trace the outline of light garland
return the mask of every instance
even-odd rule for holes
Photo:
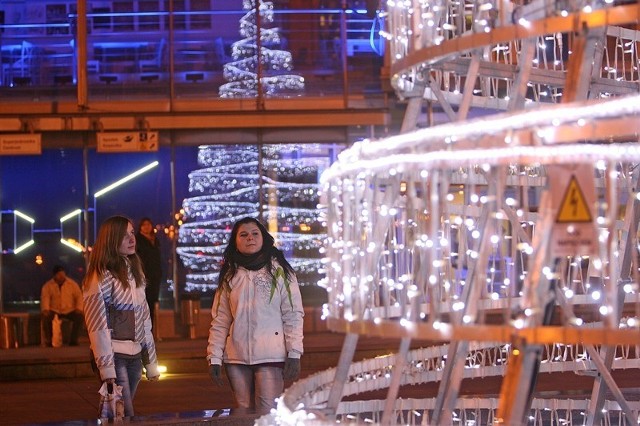
[[[463,341],[470,349],[452,360],[449,346],[441,345],[415,356],[411,350],[398,380],[402,386],[443,381],[445,367],[452,361],[464,366],[464,378],[503,376],[513,348],[507,341],[522,332],[543,356],[540,372],[579,371],[594,372],[596,368],[584,343],[541,344],[537,338],[549,331],[541,319],[545,304],[554,301],[563,311],[558,339],[592,330],[610,345],[618,344],[612,368],[639,368],[638,354],[633,349],[640,329],[637,255],[631,266],[632,283],[619,270],[625,254],[620,234],[633,239],[628,249],[638,250],[636,230],[627,236],[630,210],[622,208],[639,199],[638,186],[640,97],[633,96],[601,102],[561,103],[571,39],[566,33],[534,34],[533,65],[523,111],[433,127],[377,141],[362,141],[340,155],[338,162],[322,175],[328,233],[324,264],[329,301],[322,313],[333,331],[359,332],[379,336]],[[405,68],[391,79],[400,97],[437,99],[438,90],[451,105],[460,102],[472,56],[470,51],[440,54],[436,47],[450,41],[442,50],[448,53],[458,47],[483,49],[478,81],[470,104],[498,109],[511,107],[517,70],[532,63],[521,55],[523,40],[532,31],[558,23],[546,18],[569,17],[575,23],[596,9],[613,7],[612,2],[553,4],[534,1],[520,7],[508,2],[468,1],[386,1],[391,28],[384,35],[391,43],[391,61]],[[402,363],[393,356],[349,364],[346,383],[336,383],[335,369],[292,384],[271,414],[260,419],[258,424],[293,424],[385,423],[383,415],[391,409],[391,423],[431,424],[436,400],[350,401],[329,407],[329,397],[338,385],[342,397],[392,387],[392,375]],[[597,253],[586,256],[546,256],[553,233],[553,210],[546,200],[552,166],[571,170],[575,165],[592,166],[596,200],[593,207]],[[604,44],[603,73],[591,79],[590,98],[604,98],[638,92],[637,31],[609,27]],[[575,399],[532,401],[530,422],[553,418],[569,424],[584,422],[592,405]],[[482,397],[471,400],[449,392],[453,398],[453,422],[494,424],[498,401]],[[629,401],[631,411],[610,400],[601,407],[606,421],[635,423],[640,405]],[[517,33],[512,42],[475,46],[501,25],[511,27]],[[503,325],[502,333],[484,334],[485,317],[498,312]],[[624,301],[617,301],[618,286],[625,291]],[[538,108],[544,102],[555,105]]]
[[[625,218],[609,213],[625,211],[621,207],[640,198],[637,188],[640,151],[635,130],[607,124],[622,117],[634,124],[640,115],[640,96],[625,98],[588,102],[435,127],[377,141],[364,141],[343,152],[321,179],[327,199],[328,242],[324,264],[328,275],[324,283],[330,299],[323,312],[326,318],[355,324],[356,329],[375,331],[377,323],[396,324],[393,336],[422,337],[416,326],[444,335],[454,327],[470,327],[482,323],[486,313],[499,310],[506,326],[518,330],[546,326],[538,319],[546,298],[539,299],[537,289],[553,281],[558,303],[565,311],[567,329],[600,329],[630,332],[629,339],[638,334],[640,319],[632,314],[618,319],[613,314],[621,311],[624,303],[640,303],[637,284],[616,279],[622,253],[617,240],[609,240],[626,226]],[[549,186],[549,167],[554,166],[571,170],[578,165],[591,165],[595,190],[594,221],[599,246],[596,254],[589,256],[549,256],[551,263],[535,264],[541,272],[529,270],[540,250],[550,250],[536,240],[553,214],[540,196]],[[553,144],[561,126],[578,129],[562,136],[562,142],[583,141],[585,128],[590,126],[609,129],[617,143],[573,143]],[[540,139],[514,139],[514,134],[528,129]],[[619,303],[611,294],[616,286],[624,286],[625,299]],[[360,377],[363,383],[382,379],[380,375]],[[573,352],[552,350],[558,360]],[[476,340],[496,340],[496,335],[486,335]],[[628,246],[635,251],[638,241]],[[465,300],[465,292],[475,295]]]
[[[293,384],[278,401],[276,409],[255,421],[260,425],[325,425],[345,422],[349,424],[381,424],[381,417],[386,404],[384,400],[354,400],[356,395],[389,387],[392,375],[398,364],[397,355],[393,354],[352,363],[342,390],[343,399],[336,408],[334,417],[326,414],[327,401],[336,375],[336,368],[317,373]],[[408,352],[400,380],[402,385],[435,384],[443,379],[449,345],[437,345],[427,348],[416,349]],[[511,344],[471,344],[465,355],[466,363],[463,374],[466,379],[495,377],[502,377],[514,348]],[[589,371],[592,363],[590,355],[582,345],[549,344],[542,347],[541,373]],[[538,420],[542,414],[558,419],[575,419],[584,422],[589,401],[584,399],[564,399],[534,398],[531,405],[531,413]],[[461,421],[468,417],[470,424],[495,424],[490,419],[497,415],[498,399],[476,395],[472,397],[461,397],[456,400],[454,413]],[[435,398],[422,398],[416,399],[398,398],[393,405],[394,414],[403,421],[391,424],[427,424],[434,414]],[[619,355],[613,363],[613,369],[637,368],[640,362],[632,346],[621,345],[616,348]],[[624,414],[616,401],[606,401],[606,419],[614,422]],[[640,408],[640,404],[636,401],[628,403],[635,412]]]
[[[450,123],[389,137],[382,143],[374,143],[368,140],[358,142],[350,149],[341,153],[338,161],[321,179],[333,178],[341,167],[361,161],[375,160],[389,155],[412,154],[419,146],[424,151],[452,150],[460,151],[476,148],[497,148],[527,145],[546,145],[556,143],[555,136],[563,127],[572,139],[562,139],[563,142],[577,141],[593,138],[591,131],[601,125],[606,128],[609,120],[614,121],[621,117],[630,117],[628,122],[635,123],[632,117],[640,113],[640,95],[609,99],[605,101],[593,101],[568,104],[552,105],[530,111],[506,113],[459,123]],[[563,149],[555,147],[549,150],[545,156],[553,155],[552,149]],[[523,167],[532,168],[536,165],[528,164]],[[630,124],[631,135],[635,128]],[[544,151],[539,151],[539,155],[544,155]],[[474,154],[478,158],[484,154]],[[628,130],[620,128],[620,132]]]
[[[258,217],[260,209],[259,195],[262,194],[263,216],[265,223],[277,226],[274,235],[276,242],[296,271],[300,285],[316,285],[319,279],[326,227],[323,221],[323,213],[326,207],[319,207],[320,194],[319,173],[329,164],[325,154],[314,145],[285,144],[281,145],[265,145],[262,149],[261,166],[258,148],[253,145],[219,146],[200,146],[197,160],[203,168],[190,173],[189,193],[193,195],[183,201],[184,218],[179,231],[177,252],[188,271],[186,278],[186,291],[208,292],[216,288],[223,251],[227,245],[232,225],[238,220],[247,216]],[[303,146],[307,156],[296,159]]]
[[[582,7],[582,3],[564,4],[559,8],[536,2],[519,5],[510,2],[482,1],[468,1],[461,3],[441,1],[388,1],[385,15],[392,24],[390,30],[381,32],[381,36],[389,41],[392,63],[400,62],[413,55],[417,58],[414,64],[403,64],[403,69],[392,76],[392,84],[401,97],[411,97],[423,92],[426,99],[441,101],[443,97],[451,104],[458,104],[462,100],[461,90],[467,77],[466,68],[474,49],[487,49],[492,53],[482,58],[483,73],[474,89],[473,102],[488,108],[507,109],[513,96],[518,96],[515,86],[519,63],[530,63],[534,71],[527,85],[525,104],[528,108],[539,103],[559,103],[562,99],[565,74],[569,58],[574,50],[572,33],[575,20],[586,21],[590,14],[599,15],[591,21],[607,20],[615,13],[607,10],[619,5],[609,1],[590,2],[588,10]],[[603,72],[591,86],[590,98],[604,98],[637,92],[635,83],[638,79],[638,53],[635,47],[637,32],[610,25],[603,46]],[[460,38],[465,38],[466,51],[456,51],[435,57],[415,54],[421,50],[435,47]],[[506,41],[485,44],[493,39],[486,36],[498,29],[504,30],[512,27],[515,35]],[[521,57],[523,42],[528,39],[535,40],[532,59]],[[635,13],[627,13],[629,20],[619,19],[615,24],[625,28],[627,23],[633,26]],[[539,34],[541,28],[547,29],[549,34]],[[458,67],[451,69],[448,63],[457,63]],[[434,93],[433,87],[437,87],[439,94]],[[563,25],[559,18],[566,18]]]
[[[224,65],[223,70],[223,76],[227,82],[219,87],[220,98],[256,97],[258,93],[258,60],[263,67],[260,79],[260,85],[265,96],[277,96],[294,95],[304,89],[304,79],[301,75],[287,74],[294,68],[291,52],[272,48],[281,45],[281,40],[278,28],[268,28],[273,22],[274,15],[272,2],[258,0],[261,27],[259,35],[256,23],[256,0],[243,0],[243,9],[248,11],[240,20],[240,35],[245,38],[232,44],[232,53],[233,61]],[[258,52],[257,36],[260,41],[260,51]]]

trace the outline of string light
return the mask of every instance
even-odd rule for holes
[[[607,256],[571,257],[562,271],[555,262],[537,266],[540,270],[532,274],[528,258],[536,256],[535,234],[542,215],[539,195],[547,185],[546,170],[551,165],[592,164],[597,187],[604,187],[604,179],[616,181],[616,187],[635,201],[635,190],[627,184],[626,171],[633,170],[640,161],[635,135],[620,139],[619,143],[597,144],[573,143],[553,144],[553,135],[548,135],[549,144],[506,143],[503,135],[515,128],[541,128],[564,125],[570,120],[578,130],[622,115],[633,122],[640,114],[640,95],[621,99],[555,107],[552,115],[545,111],[527,112],[494,118],[483,118],[484,123],[443,125],[377,141],[361,141],[339,155],[338,161],[321,175],[322,190],[332,202],[327,209],[328,233],[325,264],[330,265],[324,282],[329,296],[324,316],[367,327],[367,319],[375,319],[375,325],[397,322],[408,337],[426,317],[439,332],[451,326],[472,327],[480,318],[478,305],[505,310],[515,331],[543,325],[540,320],[546,300],[536,299],[534,277],[544,282],[556,282],[568,304],[595,305],[600,319],[572,316],[567,318],[566,327],[602,327],[620,308],[601,287],[582,274],[582,261],[586,261],[602,280],[608,280],[609,263],[620,258],[619,249],[610,247],[611,230],[622,226],[622,220],[611,220],[607,210],[621,210],[598,191],[595,209],[604,220],[593,222],[600,229],[599,252]],[[485,132],[496,136],[493,147],[470,148],[476,136]],[[638,318],[632,317],[609,321],[621,329],[638,324]],[[453,149],[440,149],[444,145],[430,142],[446,133]],[[637,299],[637,289],[625,282],[624,289],[631,301]],[[562,363],[567,353],[558,354],[559,346],[555,345],[553,360]],[[465,301],[463,291],[469,285],[476,296]],[[561,344],[567,351],[576,350],[576,345]],[[454,188],[461,193],[461,197],[449,197]],[[520,314],[514,306],[522,307]]]
[[[316,285],[323,255],[319,252],[324,246],[326,224],[322,223],[325,207],[319,207],[321,185],[317,183],[319,173],[327,164],[326,153],[316,145],[304,145],[305,157],[299,156],[302,146],[293,144],[263,146],[261,155],[255,145],[220,146],[216,145],[199,146],[198,163],[204,167],[190,173],[189,193],[194,196],[184,199],[179,231],[177,252],[188,271],[186,278],[186,291],[208,292],[216,288],[223,252],[227,245],[232,225],[239,219],[247,216],[258,217],[262,195],[265,222],[274,222],[278,225],[274,233],[277,245],[285,254],[296,272],[300,285]]]
[[[232,44],[232,53],[233,61],[224,65],[223,70],[223,76],[227,82],[219,87],[219,97],[226,98],[256,97],[258,92],[258,59],[263,67],[260,79],[260,85],[265,96],[279,96],[294,95],[304,89],[304,79],[301,75],[288,74],[293,68],[292,56],[290,52],[273,48],[281,45],[278,28],[268,28],[274,21],[273,3],[267,1],[243,0],[243,9],[247,11],[240,21],[240,33],[243,39]],[[256,23],[256,9],[259,9],[261,27],[259,35]],[[257,36],[260,41],[260,51],[258,55]]]
[[[531,261],[543,248],[535,237],[543,226],[549,226],[540,195],[548,185],[547,170],[552,165],[593,164],[597,188],[610,187],[621,190],[625,200],[636,198],[635,189],[616,172],[635,169],[640,161],[637,128],[619,129],[622,118],[632,127],[640,114],[640,96],[631,96],[610,101],[561,104],[562,88],[547,82],[529,82],[524,106],[544,102],[555,106],[438,126],[377,141],[361,141],[340,155],[338,162],[322,175],[322,191],[330,201],[327,212],[326,286],[330,299],[323,309],[323,317],[348,323],[349,330],[378,330],[383,324],[405,337],[415,337],[407,331],[426,320],[437,333],[454,326],[467,327],[480,320],[488,307],[502,311],[514,335],[531,327],[543,326],[541,318],[548,300],[549,280],[571,304],[594,305],[603,318],[568,316],[566,327],[601,328],[619,308],[608,291],[616,269],[609,262],[620,261],[610,244],[623,223],[601,213],[613,208],[618,218],[621,205],[610,206],[600,190],[595,209],[602,218],[593,225],[601,228],[598,254],[575,262],[562,257],[546,264]],[[450,60],[469,62],[469,51],[434,58],[435,63],[409,63],[432,47],[464,37],[460,45],[473,47],[473,35],[491,33],[500,25],[517,27],[522,37],[542,26],[544,18],[579,14],[584,3],[562,4],[573,9],[541,8],[540,1],[500,11],[509,2],[399,1],[386,1],[391,26],[383,35],[390,41],[391,61],[407,61],[403,70],[392,77],[392,84],[401,97],[424,93],[426,98],[437,98],[425,82],[433,80],[446,100],[462,100],[460,92],[467,73],[440,66]],[[423,424],[408,415],[418,408],[430,415],[435,404],[423,399],[407,401],[356,401],[349,408],[343,400],[335,420],[354,423],[387,410],[392,402],[394,419]],[[502,374],[510,355],[520,355],[519,349],[490,342],[473,342],[473,349],[462,355],[465,378]],[[291,407],[277,407],[274,424],[295,424],[290,410],[301,401],[305,407],[324,408],[336,371],[294,385],[285,395]],[[565,33],[534,37],[533,67],[542,70],[541,74],[566,77],[566,63],[572,52]],[[402,385],[441,381],[450,347],[443,345],[431,352],[402,354],[409,361],[399,380]],[[390,386],[389,373],[398,363],[390,359],[351,364],[342,397]],[[624,39],[621,32],[603,44],[604,60],[611,68],[601,77],[617,88],[619,70],[626,70],[621,79],[634,87],[640,79],[635,68],[624,66],[638,58],[622,56],[618,47],[637,36],[632,30]],[[542,346],[541,371],[573,371],[591,359],[583,345],[551,344]],[[499,108],[508,108],[510,100],[516,100],[515,79],[489,75],[484,72],[476,101]],[[487,69],[503,70],[522,65],[521,39],[485,47],[492,52]],[[494,414],[496,401],[477,397],[472,405],[457,401],[451,417],[460,423],[483,410]],[[567,412],[577,409],[578,401],[532,401],[533,421],[542,411]],[[615,351],[636,368],[640,360],[632,346],[621,346]],[[608,328],[637,327],[638,317],[612,319]],[[612,95],[591,85],[590,97],[607,99]],[[454,182],[462,191],[460,198],[446,198]],[[591,2],[587,13],[608,6],[606,1]],[[625,284],[629,299],[637,303],[637,289]],[[592,277],[584,277],[582,260],[588,263]],[[614,419],[621,420],[621,410],[614,402],[604,412],[616,405]],[[596,127],[607,128],[611,134],[598,135]],[[544,285],[545,294],[536,293],[538,284]],[[467,370],[483,370],[474,376]],[[528,270],[530,263],[541,270]],[[473,295],[462,300],[468,290]]]
[[[586,5],[582,3],[562,4],[566,8],[542,7],[536,2],[519,5],[491,0],[462,3],[451,1],[390,1],[386,2],[388,21],[392,25],[379,35],[389,41],[392,62],[405,61],[423,49],[441,45],[446,42],[461,38],[472,40],[475,35],[488,34],[501,27],[517,27],[514,40],[477,47],[490,49],[493,54],[483,59],[486,63],[497,63],[496,69],[504,70],[506,66],[517,67],[521,42],[516,37],[526,38],[529,31],[531,37],[537,41],[530,64],[543,73],[566,72],[568,59],[572,53],[571,28],[552,34],[535,34],[539,27],[548,27],[547,23],[534,26],[545,18],[576,16],[611,7],[613,2],[609,0],[593,1]],[[445,58],[439,57],[409,65],[392,77],[391,83],[400,96],[409,96],[416,90],[423,90],[424,81],[435,81],[440,92],[436,94],[428,85],[424,95],[434,100],[443,96],[452,103],[458,103],[461,96],[455,96],[466,77],[466,71],[443,70],[439,65],[431,66]],[[605,77],[614,81],[633,83],[638,81],[638,69],[629,70],[628,64],[637,63],[637,53],[632,49],[621,50],[617,47],[635,43],[636,37],[632,31],[626,34],[620,33],[607,36],[612,40],[603,43],[604,55],[611,71]],[[482,77],[482,88],[476,93],[479,100],[494,108],[506,109],[515,90],[515,78],[504,78],[502,71],[491,74],[484,73]],[[558,103],[562,98],[563,87],[554,82],[554,77],[549,77],[547,82],[537,80],[529,81],[526,103]],[[604,84],[602,88],[591,88],[590,97],[605,98],[611,96]],[[467,50],[456,54],[462,59],[468,59],[470,55]],[[472,48],[473,41],[462,43]],[[476,37],[484,42],[491,38]],[[620,70],[626,70],[620,75],[616,75]],[[621,93],[630,93],[623,89]],[[562,73],[557,78],[564,78]]]

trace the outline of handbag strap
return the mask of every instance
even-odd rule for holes
[[[111,306],[115,306],[114,299],[114,284],[116,277],[112,275],[111,287],[110,294],[110,302]]]
[[[111,276],[112,276],[110,292],[109,297],[109,303],[107,307],[106,312],[108,325],[111,329],[113,327],[113,323],[112,312],[115,308],[114,297],[114,284],[115,278],[112,272]],[[108,392],[111,393],[113,392]]]

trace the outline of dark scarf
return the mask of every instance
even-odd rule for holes
[[[231,254],[231,261],[238,266],[240,266],[253,271],[259,270],[266,266],[271,260],[272,255],[271,252],[272,247],[265,247],[263,246],[262,250],[256,253],[249,255],[245,255],[238,252],[237,251]]]

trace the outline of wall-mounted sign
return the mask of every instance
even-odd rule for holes
[[[129,152],[149,152],[158,150],[159,141],[158,132],[138,131],[130,132],[107,132],[97,133],[97,152],[102,153]]]
[[[0,155],[39,155],[42,153],[41,144],[41,134],[31,133],[23,133],[19,134],[0,134]]]

